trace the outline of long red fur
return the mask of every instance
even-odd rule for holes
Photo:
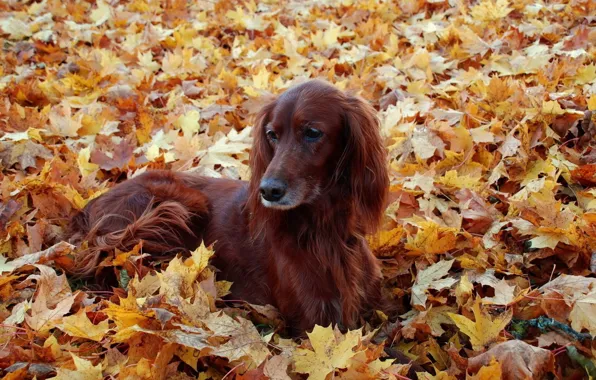
[[[361,99],[342,92],[323,82],[311,81],[291,89],[261,110],[256,123],[250,162],[252,174],[249,182],[201,177],[188,172],[151,171],[117,185],[107,193],[89,203],[71,222],[72,241],[88,241],[89,248],[77,256],[76,275],[92,275],[102,254],[113,249],[129,249],[142,240],[144,251],[157,255],[192,250],[202,242],[215,245],[214,266],[221,270],[219,277],[233,282],[232,295],[250,302],[275,305],[295,331],[304,331],[318,324],[339,323],[346,327],[355,327],[361,313],[379,307],[381,274],[377,261],[370,251],[364,237],[378,228],[383,213],[388,182],[384,149],[374,109]],[[315,117],[335,139],[324,142],[319,151],[303,149],[304,154],[314,154],[309,161],[295,155],[296,146],[274,146],[266,135],[267,127],[283,119],[286,131],[302,117]],[[272,173],[283,176],[288,182],[306,184],[309,200],[288,211],[263,206],[259,186],[262,178]],[[327,152],[323,163],[320,153]]]

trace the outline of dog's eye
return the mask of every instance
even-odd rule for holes
[[[276,133],[272,130],[268,130],[266,133],[267,138],[272,141],[274,141],[274,142],[278,140],[278,137]]]
[[[323,134],[320,130],[313,128],[309,128],[305,130],[305,136],[306,140],[311,141],[315,141],[321,138]]]

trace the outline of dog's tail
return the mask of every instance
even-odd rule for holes
[[[87,277],[93,275],[97,268],[102,253],[117,249],[125,251],[132,249],[139,242],[143,241],[143,252],[161,256],[190,250],[199,245],[203,229],[209,216],[208,201],[203,193],[188,186],[176,173],[164,171],[151,171],[118,185],[105,194],[93,200],[71,220],[67,234],[68,239],[76,245],[87,241],[87,247],[76,254],[74,267],[69,270],[74,277]]]

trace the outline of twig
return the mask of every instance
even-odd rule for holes
[[[553,330],[557,330],[563,332],[577,340],[584,341],[584,340],[593,339],[591,335],[587,333],[581,333],[576,331],[569,326],[553,319],[543,316],[529,320],[513,320],[511,324],[513,329],[510,333],[517,339],[522,339],[527,333],[527,329],[530,327],[536,327],[542,332]]]

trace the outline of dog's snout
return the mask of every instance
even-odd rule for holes
[[[276,202],[282,199],[286,193],[287,187],[287,183],[281,180],[273,178],[266,178],[261,181],[260,185],[260,189],[261,195],[264,199],[270,202]]]

